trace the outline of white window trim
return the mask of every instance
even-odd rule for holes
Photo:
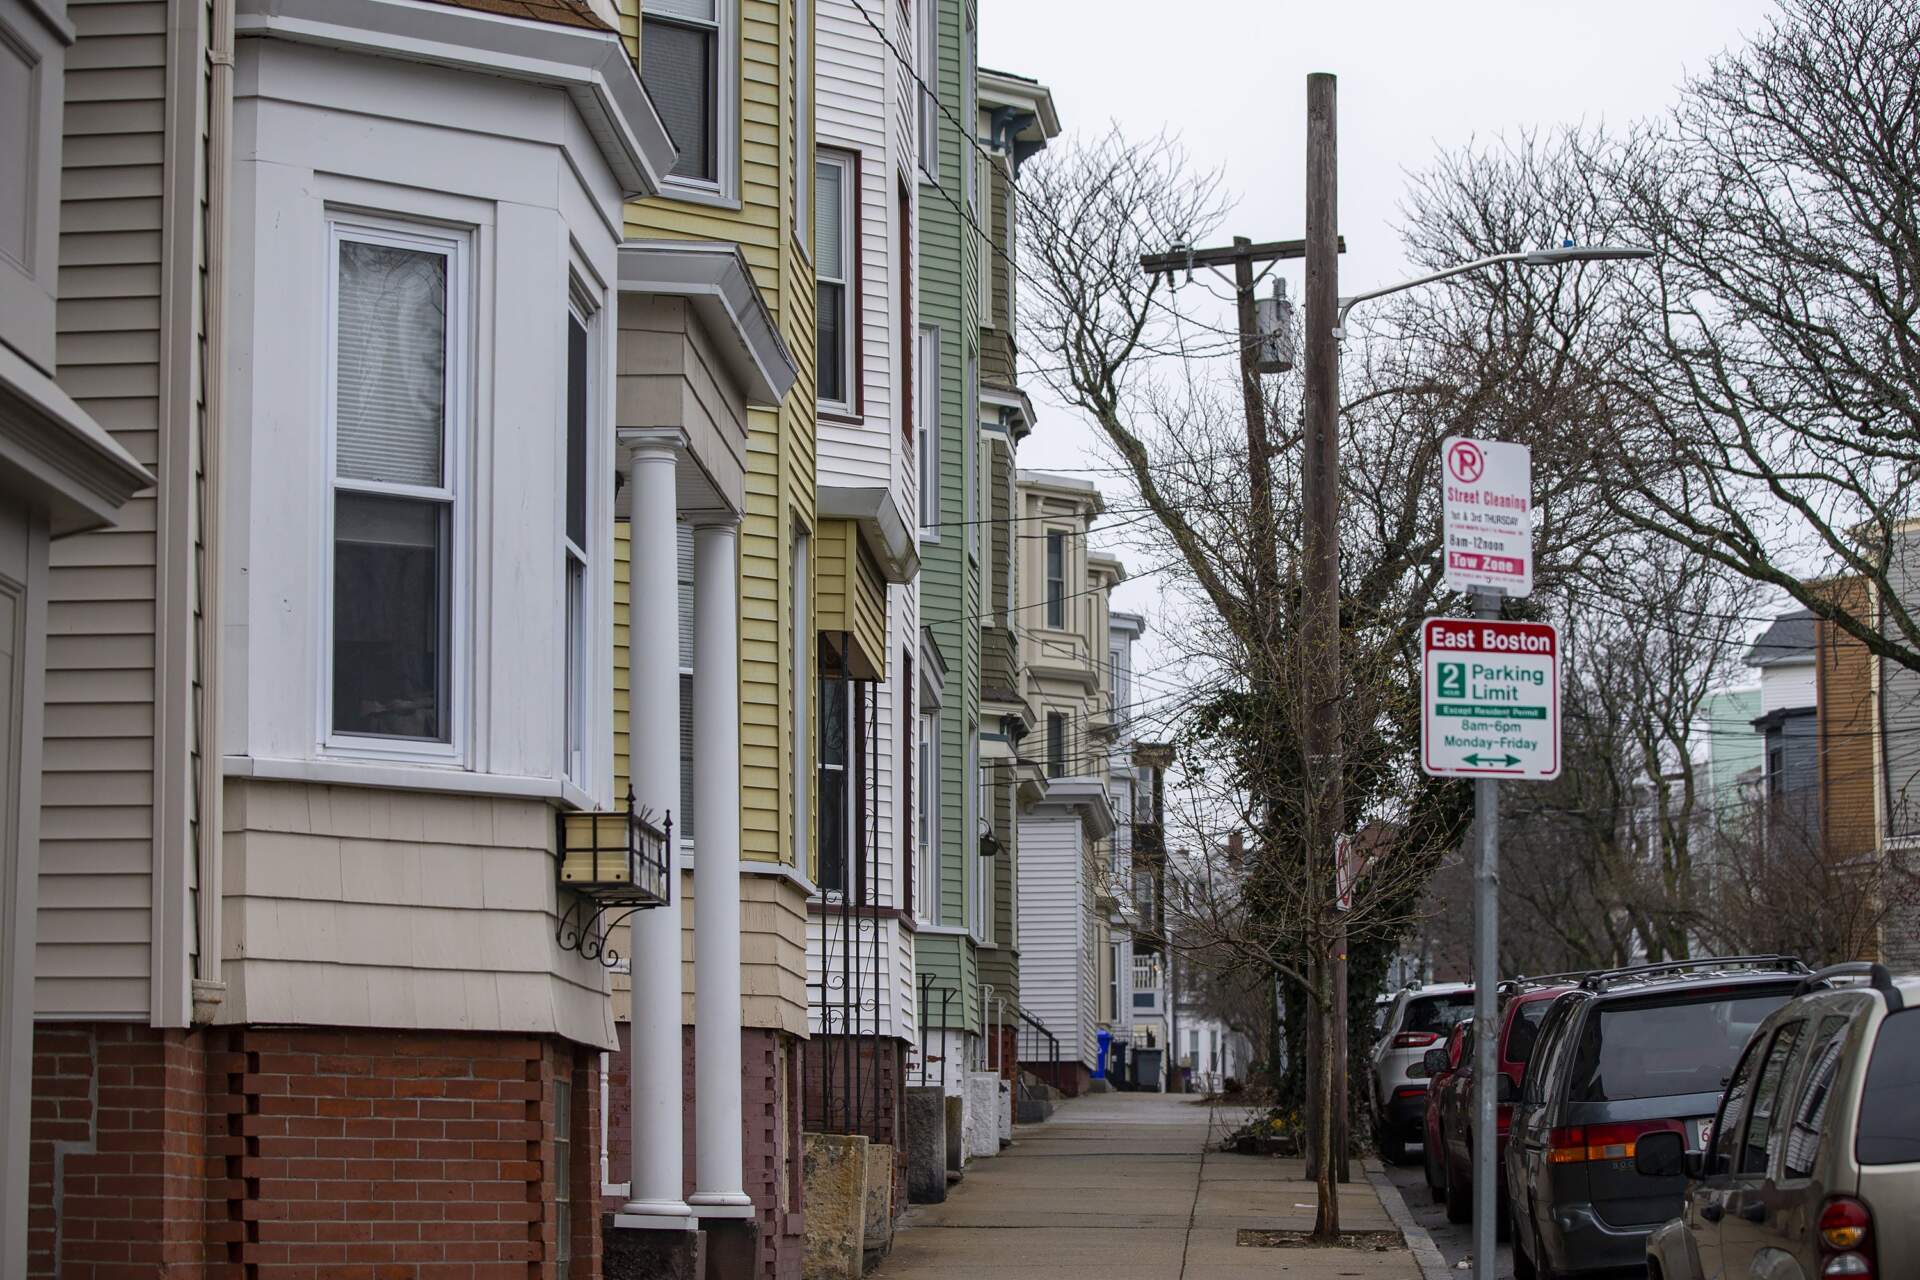
[[[941,540],[940,524],[942,516],[941,477],[941,450],[940,367],[942,335],[940,325],[922,325],[918,327],[914,367],[917,385],[914,389],[917,433],[922,454],[916,461],[919,468],[921,525],[919,534],[921,542],[937,542]]]
[[[795,165],[793,234],[804,259],[810,263],[814,260],[810,220],[811,193],[816,145],[814,125],[815,109],[815,30],[817,12],[815,0],[795,0],[795,79],[796,161]]]
[[[854,383],[860,372],[855,355],[858,345],[857,287],[860,265],[856,258],[855,220],[858,216],[859,194],[855,187],[861,168],[851,151],[820,149],[816,151],[815,168],[830,166],[841,171],[841,215],[839,221],[843,275],[836,280],[815,275],[818,282],[838,284],[842,291],[842,384],[847,396],[841,400],[816,399],[820,408],[846,416],[853,416],[858,399],[858,389]]]
[[[1053,527],[1043,528],[1041,549],[1042,563],[1042,626],[1047,630],[1068,631],[1072,630],[1071,590],[1071,530]],[[1055,580],[1048,571],[1047,557],[1052,539],[1057,536],[1060,540],[1060,621],[1056,624],[1052,619],[1052,585]]]
[[[964,543],[968,557],[977,565],[981,547],[979,513],[980,439],[979,357],[977,350],[969,352],[963,374],[965,381],[963,387],[963,516],[965,531]]]
[[[940,85],[939,14],[940,0],[918,0],[915,11],[919,79],[924,85],[917,83],[916,142],[920,170],[927,179],[937,184],[940,177],[940,112],[938,94]]]
[[[598,463],[607,416],[600,394],[605,361],[601,350],[602,310],[598,300],[576,273],[569,280],[568,318],[582,324],[586,333],[587,434],[585,444],[585,547],[576,546],[566,531],[566,442],[564,430],[560,443],[562,485],[557,510],[563,572],[561,581],[563,628],[563,643],[576,642],[574,689],[563,689],[562,775],[580,789],[594,792],[601,752],[597,747],[602,736],[595,709],[599,594],[596,589],[595,534],[605,516],[599,507],[600,481]],[[565,635],[567,608],[566,594],[571,560],[580,564],[583,589],[578,636]],[[576,709],[583,732],[578,759],[567,733]],[[560,368],[568,369],[568,355],[563,349]]]
[[[982,766],[978,725],[970,721],[968,725],[968,831],[964,852],[971,862],[972,904],[970,925],[976,942],[982,944],[991,943],[989,897],[992,884],[991,870],[992,860],[981,854],[982,833],[989,819],[983,802],[986,798],[985,772]]]
[[[792,786],[794,792],[790,809],[795,814],[792,841],[794,866],[804,875],[812,875],[808,860],[811,849],[813,780],[811,708],[814,679],[810,619],[810,531],[796,526],[791,554],[792,636]]]
[[[740,141],[741,123],[739,45],[740,39],[739,0],[715,0],[716,56],[715,164],[717,179],[712,181],[665,174],[661,180],[661,195],[676,200],[731,209],[740,209]],[[642,10],[641,21],[652,20],[705,26],[701,20],[666,14],[649,15]]]
[[[921,711],[918,748],[921,756],[921,789],[928,842],[920,843],[916,872],[921,892],[916,895],[915,914],[919,922],[925,925],[938,925],[940,913],[940,850],[942,845],[940,791],[941,787],[940,752],[940,711],[937,706]]]
[[[328,212],[322,369],[325,434],[321,544],[325,568],[321,574],[318,647],[321,663],[316,720],[320,753],[336,758],[471,766],[466,738],[470,717],[471,583],[474,540],[469,525],[470,499],[464,494],[472,417],[471,376],[475,331],[471,311],[474,292],[471,232],[430,229],[401,219]],[[337,732],[333,727],[335,496],[344,485],[337,477],[337,359],[339,248],[345,239],[442,254],[448,259],[446,393],[443,432],[443,485],[435,488],[366,481],[344,482],[347,490],[366,494],[442,500],[448,504],[448,637],[447,740],[440,742]]]

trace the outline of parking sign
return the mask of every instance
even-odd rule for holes
[[[1422,626],[1422,768],[1435,776],[1506,778],[1548,780],[1560,774],[1560,666],[1557,628],[1551,624],[1429,617]]]
[[[1443,515],[1443,548],[1446,585],[1462,592],[1474,587],[1495,587],[1514,597],[1532,594],[1532,517],[1530,452],[1527,446],[1449,436],[1442,445]]]

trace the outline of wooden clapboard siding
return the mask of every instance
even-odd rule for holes
[[[128,503],[118,527],[66,538],[51,544],[39,934],[35,1004],[40,1013],[140,1017],[151,1011],[155,815],[157,686],[158,505],[151,490]],[[161,444],[163,254],[167,101],[168,9],[163,0],[97,4],[73,0],[67,9],[80,38],[67,55],[56,358],[61,385],[166,485]]]
[[[1029,816],[1021,820],[1018,899],[1020,941],[1020,1001],[1060,1039],[1063,1058],[1085,1043],[1092,1024],[1093,971],[1091,967],[1092,913],[1087,883],[1081,823],[1077,815]]]
[[[814,575],[816,627],[822,633],[850,636],[849,666],[856,681],[884,680],[888,666],[886,585],[851,520],[823,520],[816,539],[817,561]]]
[[[739,0],[739,208],[724,208],[661,196],[627,204],[626,235],[737,243],[799,371],[795,384],[778,408],[752,408],[747,416],[745,511],[740,533],[741,853],[747,862],[791,865],[794,859],[792,774],[791,601],[790,564],[795,530],[815,528],[814,372],[814,280],[810,261],[800,250],[792,222],[797,142],[794,91],[794,6],[790,0]],[[743,919],[743,977],[756,991],[747,1003],[748,1024],[805,1033],[804,891],[790,880],[747,874],[742,887],[766,898]],[[637,57],[640,45],[638,0],[619,0],[622,31]]]

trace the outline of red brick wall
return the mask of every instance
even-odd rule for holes
[[[513,1036],[237,1029],[187,1033],[107,1024],[41,1027],[36,1045],[30,1276],[78,1280],[204,1276],[251,1280],[552,1280],[557,1258],[556,1080],[572,1080],[573,1277],[599,1276],[596,1206],[599,1136],[596,1055],[559,1042]]]
[[[36,1029],[29,1190],[28,1276],[88,1280],[134,1275],[202,1275],[205,1261],[208,1110],[206,1100],[203,1036],[106,1023],[96,1027],[44,1025]]]
[[[904,1090],[906,1083],[908,1044],[892,1039],[876,1041],[858,1038],[815,1036],[804,1045],[805,1071],[804,1127],[807,1131],[830,1133],[853,1132],[894,1147],[894,1204],[904,1207],[907,1203],[905,1161],[897,1156],[904,1148],[905,1120]],[[853,1069],[853,1085],[850,1092],[847,1073],[850,1059]]]
[[[772,1030],[747,1028],[742,1031],[744,1189],[754,1202],[759,1230],[757,1275],[764,1280],[798,1280],[804,1242],[800,1185],[801,1041]],[[620,1049],[608,1059],[607,1137],[608,1181],[614,1184],[630,1183],[631,1153],[628,1073],[630,1025],[619,1025]],[[683,1085],[682,1097],[683,1196],[694,1190],[695,1112],[699,1083],[692,1027],[682,1027]],[[617,1212],[625,1200],[609,1193],[602,1202],[605,1213]]]

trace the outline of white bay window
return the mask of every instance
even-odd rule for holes
[[[464,424],[466,240],[340,220],[332,223],[329,295],[331,458],[330,616],[326,727],[330,745],[443,756],[458,755],[460,557],[461,496],[458,470]]]
[[[578,785],[586,786],[591,755],[588,709],[594,669],[589,584],[589,456],[591,432],[591,342],[588,315],[580,306],[569,307],[567,331],[566,435],[564,465],[564,524],[562,546],[564,585],[564,727],[565,773]]]

